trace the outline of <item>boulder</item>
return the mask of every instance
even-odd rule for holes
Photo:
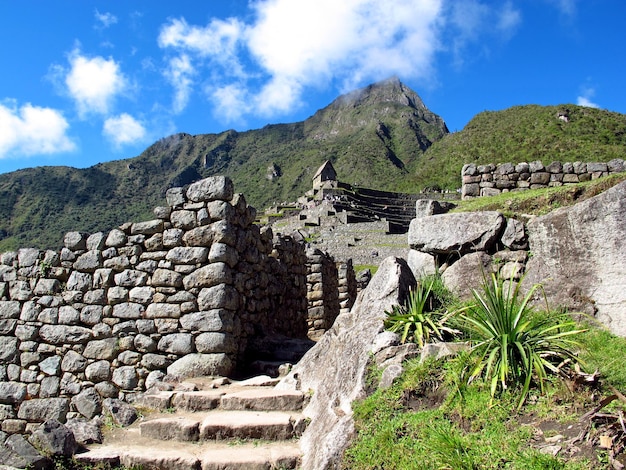
[[[78,447],[72,431],[63,424],[58,421],[52,419],[43,423],[32,435],[29,440],[39,451],[45,455],[54,456],[63,456],[68,457],[74,455]]]
[[[355,399],[365,396],[367,367],[376,338],[384,329],[385,311],[404,300],[415,281],[410,269],[404,260],[391,257],[384,260],[366,289],[360,293],[352,309],[339,315],[330,330],[325,333],[313,348],[309,350],[289,374],[277,385],[278,389],[312,391],[311,401],[304,411],[305,417],[312,419],[301,439],[301,445],[304,455],[301,468],[320,470],[339,467],[342,454],[355,433],[351,404]]]
[[[462,254],[479,251],[487,251],[493,247],[499,238],[505,224],[505,217],[497,212],[491,211],[489,212],[459,213],[450,213],[418,218],[411,221],[408,234],[408,242],[412,249],[432,254],[447,254],[452,252]]]
[[[472,298],[472,289],[479,289],[484,281],[484,276],[490,276],[491,270],[492,257],[483,252],[477,252],[468,254],[462,257],[444,271],[442,276],[445,286],[462,299],[468,299]]]
[[[234,365],[229,357],[225,353],[205,354],[194,353],[196,354],[187,354],[170,365],[167,369],[167,373],[174,378],[180,380],[188,378],[213,375],[218,376],[227,376],[234,370]]]
[[[572,310],[583,311],[594,315],[614,333],[626,337],[626,252],[623,245],[626,238],[626,182],[622,182],[601,194],[573,206],[559,209],[530,221],[527,227],[531,256],[527,264],[524,285],[529,287],[536,283],[542,284],[552,307],[562,306]]]

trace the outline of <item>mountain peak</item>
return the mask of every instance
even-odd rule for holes
[[[344,107],[355,107],[370,103],[375,103],[390,102],[409,107],[423,111],[427,109],[419,95],[401,82],[398,77],[394,76],[341,96],[334,101],[333,105]]]

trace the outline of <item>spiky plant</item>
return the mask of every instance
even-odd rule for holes
[[[500,390],[513,386],[522,385],[519,407],[525,401],[534,378],[542,393],[549,372],[559,373],[558,364],[569,359],[575,363],[577,359],[574,352],[578,345],[573,337],[583,331],[575,328],[575,323],[570,317],[563,313],[551,316],[538,314],[529,303],[542,286],[535,284],[523,298],[520,290],[521,282],[515,285],[511,283],[505,288],[503,279],[493,274],[489,279],[485,276],[482,291],[473,290],[473,303],[462,311],[459,316],[468,328],[472,344],[470,353],[476,361],[476,365],[469,375],[469,380],[482,376],[489,383],[492,397]]]

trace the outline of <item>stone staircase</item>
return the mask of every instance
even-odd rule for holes
[[[278,380],[267,377],[257,377],[246,381],[231,382],[227,379],[197,378],[180,384],[173,390],[147,393],[135,404],[144,416],[128,428],[112,428],[106,432],[103,444],[89,446],[88,451],[74,456],[79,462],[96,465],[122,466],[147,470],[180,470],[293,469],[299,466],[301,454],[297,441],[308,423],[301,413],[308,397],[300,392],[276,390],[273,386]]]

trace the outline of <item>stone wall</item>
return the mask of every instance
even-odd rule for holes
[[[336,262],[332,256],[317,249],[308,249],[307,254],[307,285],[308,313],[307,322],[308,330],[307,334],[309,338],[317,340],[330,328],[341,311],[349,310],[356,299],[357,293],[356,279],[351,260]]]
[[[232,182],[226,177],[213,177],[193,184],[186,188],[173,188],[167,191],[167,207],[156,207],[154,220],[126,224],[107,233],[67,233],[61,252],[25,248],[0,255],[0,419],[3,433],[28,433],[36,424],[52,417],[63,422],[68,417],[91,418],[100,412],[102,399],[115,398],[130,399],[167,375],[181,380],[190,375],[229,374],[237,372],[249,341],[273,334],[305,339],[310,327],[307,323],[307,265],[335,263],[322,253],[308,259],[304,244],[288,236],[273,237],[272,230],[254,225],[255,211],[240,194],[234,194]],[[336,305],[331,301],[324,309]],[[335,273],[335,293],[338,281]]]
[[[462,178],[461,194],[463,199],[467,199],[475,197],[496,195],[505,192],[559,186],[587,181],[605,176],[611,173],[624,172],[626,168],[624,160],[615,158],[607,163],[584,163],[580,162],[570,163],[553,162],[545,167],[540,161],[528,163],[524,162],[516,164],[509,163],[481,165],[471,164],[464,165],[461,172]]]

